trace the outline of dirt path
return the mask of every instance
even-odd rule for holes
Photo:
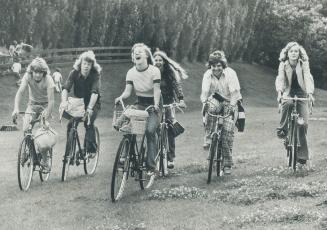
[[[137,183],[132,180],[128,181],[127,189],[121,201],[114,204],[109,200],[109,193],[113,158],[121,136],[111,130],[111,119],[100,118],[98,122],[101,134],[101,155],[97,173],[94,177],[85,176],[81,166],[71,171],[67,182],[63,183],[60,181],[64,143],[64,125],[56,124],[55,126],[61,137],[55,149],[53,171],[49,181],[41,184],[37,174],[34,175],[30,190],[24,193],[18,189],[16,170],[16,154],[21,133],[17,132],[0,132],[0,153],[4,163],[0,170],[1,177],[0,184],[0,229],[199,229],[282,229],[303,229],[324,228],[327,202],[326,159],[327,134],[325,130],[326,124],[321,121],[311,121],[309,133],[309,141],[313,156],[314,169],[308,175],[302,174],[294,175],[285,168],[285,154],[281,143],[275,136],[274,131],[278,118],[275,108],[248,108],[247,130],[245,134],[236,134],[234,154],[235,167],[232,176],[220,178],[214,177],[212,184],[206,185],[206,153],[202,149],[202,128],[198,111],[178,116],[186,129],[186,133],[177,139],[177,155],[176,168],[168,178],[158,179],[149,191],[141,191]],[[320,117],[324,115],[323,109],[317,109],[315,115]]]

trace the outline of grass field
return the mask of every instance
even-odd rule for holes
[[[327,118],[327,91],[316,90],[317,101],[314,110],[313,119],[310,123],[308,136],[312,169],[307,173],[293,173],[286,167],[286,155],[281,142],[274,134],[279,118],[277,111],[274,88],[275,71],[261,66],[238,63],[231,64],[238,74],[246,107],[247,120],[245,133],[236,133],[234,144],[234,167],[232,176],[214,177],[210,185],[206,185],[207,165],[206,160],[207,154],[202,148],[202,129],[199,98],[204,65],[199,63],[188,63],[184,64],[191,77],[183,83],[186,102],[189,106],[185,113],[176,115],[187,131],[177,139],[176,167],[168,177],[157,179],[149,191],[141,191],[137,182],[129,180],[123,198],[116,204],[111,203],[109,191],[113,161],[121,136],[111,129],[111,117],[114,98],[120,94],[124,86],[124,78],[129,65],[116,64],[105,66],[102,81],[102,112],[97,122],[101,135],[101,154],[97,174],[93,177],[84,176],[82,166],[73,169],[66,183],[60,181],[65,138],[65,121],[60,125],[56,111],[53,125],[61,137],[54,150],[54,165],[50,180],[42,184],[35,174],[30,190],[26,193],[19,191],[16,172],[16,156],[22,132],[0,132],[0,155],[2,159],[0,187],[0,229],[159,229],[327,229],[327,166],[326,148],[327,144],[326,121],[316,118]],[[10,122],[10,116],[13,106],[13,99],[16,90],[13,79],[7,77],[0,79],[0,120],[2,124]],[[56,106],[58,106],[59,95],[56,95]],[[64,69],[65,76],[70,69]]]

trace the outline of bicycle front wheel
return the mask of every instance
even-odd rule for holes
[[[223,160],[222,147],[221,139],[216,142],[218,142],[217,145],[218,147],[217,152],[217,156],[216,167],[217,175],[218,177],[223,175],[223,170],[222,172],[223,166]]]
[[[32,141],[29,136],[25,136],[20,146],[20,148],[18,154],[17,170],[18,174],[18,181],[19,187],[22,191],[26,191],[29,189],[32,179],[34,164],[33,154]]]
[[[99,158],[100,148],[100,137],[99,132],[97,127],[95,127],[95,131],[96,147],[96,152],[94,153],[87,153],[86,156],[87,156],[85,160],[84,158],[84,170],[85,174],[92,175],[94,175],[96,170]]]
[[[207,184],[210,184],[212,175],[214,159],[217,152],[218,142],[218,138],[216,134],[215,134],[212,139],[212,141],[209,150],[209,160],[208,171]]]
[[[298,140],[297,135],[298,131],[298,127],[295,121],[294,123],[293,135],[292,152],[293,153],[292,160],[292,167],[295,172],[296,170],[297,157],[298,151]]]
[[[167,130],[164,126],[163,128],[162,126],[161,131],[159,146],[159,154],[160,158],[159,165],[159,172],[162,176],[166,176],[168,174],[167,161],[167,154],[169,146],[168,143],[168,135]]]
[[[131,143],[129,138],[125,137],[124,137],[119,146],[114,163],[113,168],[111,183],[111,196],[112,202],[118,201],[121,198],[124,191],[125,187],[128,177],[130,161],[129,154],[130,149],[130,145]]]
[[[52,149],[50,149],[47,153],[48,160],[49,164],[49,171],[45,171],[41,170],[39,172],[40,180],[43,182],[47,181],[49,178],[52,166]]]
[[[76,148],[76,139],[74,135],[74,131],[72,128],[69,133],[66,145],[66,149],[65,154],[63,161],[62,176],[62,181],[66,181],[67,180],[70,164],[73,163],[73,159]]]

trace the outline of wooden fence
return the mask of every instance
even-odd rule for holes
[[[38,50],[34,50],[31,52],[26,52],[20,56],[20,62],[24,68],[37,56],[44,58],[50,66],[58,66],[72,65],[80,54],[85,51],[93,50],[99,63],[115,63],[130,62],[131,58],[130,53],[131,47],[120,46],[122,47],[90,47],[74,48],[58,49]],[[10,68],[12,64],[12,60],[10,56],[0,56],[0,69],[5,69]]]

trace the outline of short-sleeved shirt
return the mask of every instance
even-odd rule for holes
[[[48,95],[47,90],[55,87],[53,80],[50,75],[46,75],[44,79],[40,82],[38,83],[33,79],[31,74],[27,73],[23,76],[22,81],[22,85],[25,81],[27,83],[29,91],[29,102],[33,104],[39,104],[48,103]]]
[[[21,64],[18,62],[14,62],[11,68],[14,73],[20,73],[22,68]]]
[[[223,70],[223,73],[219,79],[212,74],[212,70],[210,69],[205,72],[202,83],[202,90],[201,101],[205,101],[208,97],[216,92],[220,94],[229,99],[231,99],[231,94],[236,91],[240,92],[240,85],[235,71],[229,67],[228,67]],[[239,94],[237,99],[241,99],[242,97],[240,93]],[[204,95],[205,93],[206,91],[209,95]]]
[[[62,77],[61,73],[57,72],[54,72],[53,75],[53,79],[55,83],[60,83],[62,81]]]
[[[101,75],[95,71],[91,70],[89,74],[86,78],[81,74],[81,72],[74,69],[70,73],[62,89],[66,89],[69,93],[73,85],[74,87],[74,96],[80,98],[84,98],[84,102],[86,107],[88,106],[91,96],[92,92],[99,95],[96,103],[100,105],[100,85]]]
[[[149,65],[147,69],[143,71],[138,71],[135,66],[128,71],[126,77],[126,84],[132,84],[134,89],[137,96],[142,97],[154,97],[154,83],[158,83],[160,84],[161,75],[160,70],[156,67],[152,65]]]

